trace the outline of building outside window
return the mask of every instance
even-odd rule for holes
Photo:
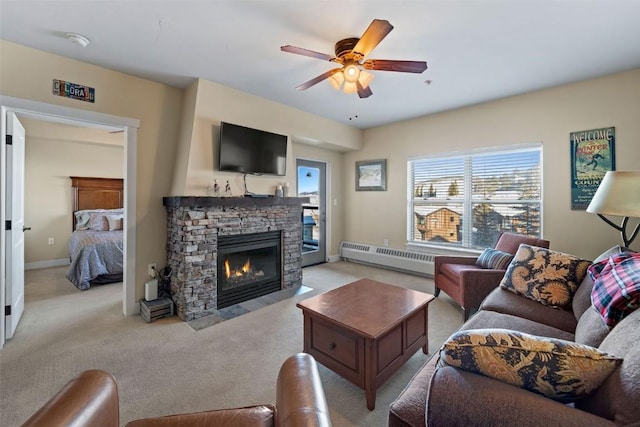
[[[408,160],[408,185],[407,238],[409,244],[425,244],[452,247],[479,249],[493,246],[501,232],[510,231],[541,238],[542,228],[542,143],[533,143],[504,148],[486,149],[448,155],[417,157]]]

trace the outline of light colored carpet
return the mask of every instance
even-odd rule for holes
[[[303,350],[302,312],[294,305],[299,301],[364,277],[421,291],[433,293],[433,283],[429,279],[353,263],[338,262],[304,268],[302,282],[312,290],[212,326],[196,331],[174,316],[147,324],[138,316],[126,317],[121,314],[122,285],[118,284],[96,286],[87,291],[79,291],[64,278],[65,268],[30,270],[25,273],[26,308],[16,334],[0,352],[0,426],[17,426],[74,376],[87,369],[101,369],[113,373],[119,385],[121,423],[144,417],[275,402],[275,380],[280,366],[287,357]],[[442,294],[429,305],[429,355],[418,352],[378,390],[375,411],[367,410],[363,391],[320,364],[320,371],[334,426],[387,426],[388,406],[446,338],[462,324],[461,310],[446,296]]]
[[[197,331],[237,317],[292,297],[312,291],[313,289],[304,285],[295,288],[282,290],[265,295],[246,301],[218,310],[216,313],[186,322],[187,324]]]

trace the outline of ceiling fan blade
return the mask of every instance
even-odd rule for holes
[[[366,98],[372,95],[372,91],[368,85],[365,89],[358,80],[356,82],[357,88],[357,92],[360,98]]]
[[[286,46],[281,46],[281,51],[291,53],[297,54],[323,60],[330,61],[334,61],[335,57],[329,55],[314,51],[294,46],[288,45],[284,45]]]
[[[365,58],[389,33],[394,28],[387,20],[382,20],[374,19],[367,29],[365,31],[357,43],[352,50],[353,54],[358,54]]]
[[[370,59],[365,61],[362,65],[365,69],[372,70],[416,73],[421,73],[427,69],[427,65],[426,61],[413,61],[391,60]]]
[[[324,73],[300,85],[295,88],[298,90],[305,90],[322,81],[330,77],[337,72],[341,71],[341,68],[335,68]]]

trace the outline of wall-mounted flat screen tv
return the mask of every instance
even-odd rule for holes
[[[287,145],[287,136],[225,122],[221,122],[220,131],[219,171],[253,174],[266,174],[282,176],[286,175]]]

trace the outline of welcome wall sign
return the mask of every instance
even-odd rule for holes
[[[582,210],[586,209],[607,171],[615,170],[615,127],[604,128],[572,132],[570,133],[571,151],[571,210]]]
[[[92,103],[95,103],[95,88],[90,87],[66,81],[63,80],[53,79],[52,94],[54,95],[74,99]]]

